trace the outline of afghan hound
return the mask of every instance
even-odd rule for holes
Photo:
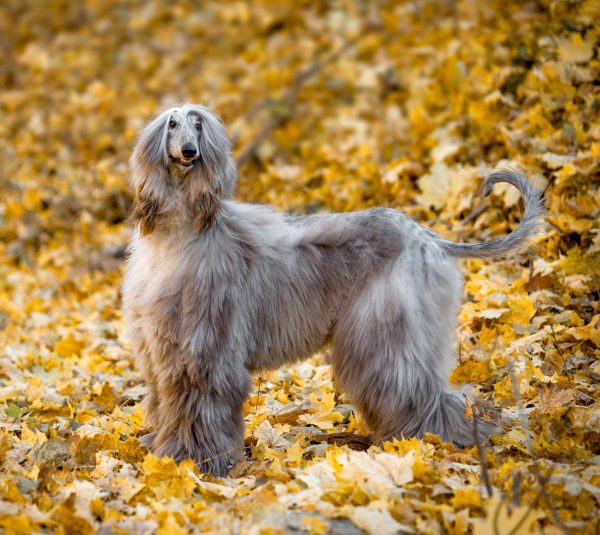
[[[523,175],[511,170],[495,171],[484,180],[484,195],[488,195],[496,182],[507,182],[519,189],[525,200],[524,217],[515,231],[495,241],[474,244],[456,243],[445,240],[392,208],[379,208],[349,213],[289,216],[264,205],[240,203],[233,200],[237,175],[229,140],[222,122],[206,107],[188,104],[161,112],[141,132],[131,158],[131,179],[134,191],[133,232],[123,287],[124,316],[137,365],[149,388],[145,404],[147,422],[155,431],[143,437],[143,443],[158,455],[195,459],[202,471],[224,476],[243,450],[243,403],[249,392],[252,372],[275,368],[306,358],[329,343],[334,381],[344,389],[369,426],[376,444],[394,437],[421,437],[428,431],[461,447],[474,443],[473,422],[465,415],[466,403],[450,386],[447,378],[454,361],[453,340],[463,281],[454,258],[478,257],[491,260],[523,248],[539,228],[544,216],[543,195]],[[482,440],[495,430],[492,424],[480,420],[476,427]]]

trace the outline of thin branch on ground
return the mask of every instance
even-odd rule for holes
[[[508,535],[516,535],[532,511],[538,500],[537,499],[530,502],[525,512],[509,533]]]
[[[513,492],[512,501],[513,505],[518,506],[520,505],[520,483],[521,477],[520,472],[516,472],[513,478],[512,485]]]
[[[352,449],[363,451],[367,450],[372,444],[370,437],[367,437],[350,432],[335,432],[309,436],[311,441],[312,442],[326,442],[329,444],[335,444],[340,446],[345,445]]]
[[[260,392],[261,386],[262,377],[259,376],[257,392],[257,395],[256,402],[255,410],[256,414],[258,412],[258,408],[260,396]]]
[[[465,227],[469,223],[478,217],[488,207],[488,203],[482,202],[476,207],[463,219],[459,223],[461,227]]]
[[[244,125],[250,123],[258,113],[268,106],[271,102],[271,99],[265,98],[254,105],[248,110],[241,120],[241,124]],[[231,143],[234,147],[236,145],[241,133],[241,128],[237,128],[235,132],[230,136]]]
[[[502,507],[504,503],[504,499],[502,499],[498,504],[498,505],[495,511],[494,510],[493,523],[492,522],[493,527],[494,535],[500,535],[498,525],[499,518]]]
[[[473,415],[473,431],[474,437],[477,447],[481,470],[481,476],[487,491],[488,497],[493,497],[493,489],[487,467],[485,447],[479,438],[478,421],[479,414],[474,404],[472,405]]]
[[[526,446],[532,461],[535,476],[540,486],[540,493],[547,505],[551,513],[553,521],[565,534],[571,534],[571,530],[562,522],[553,504],[546,485],[548,478],[542,474],[538,459],[534,449],[532,435],[527,415],[525,412],[522,397],[520,393],[518,381],[514,372],[512,362],[508,362],[508,372],[510,376],[512,385],[513,395],[518,405],[518,410],[520,422],[525,435]]]
[[[568,378],[569,384],[571,388],[575,388],[571,374],[568,373],[566,362],[566,358],[558,345],[557,336],[551,323],[550,328],[552,334],[553,340],[553,345],[562,361],[563,366],[562,370],[564,375]]]

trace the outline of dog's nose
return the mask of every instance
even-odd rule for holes
[[[182,148],[182,155],[186,158],[191,158],[195,157],[197,152],[195,147],[191,144],[185,144]]]

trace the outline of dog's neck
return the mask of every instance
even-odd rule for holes
[[[208,230],[214,225],[221,210],[221,199],[219,194],[211,189],[209,180],[201,180],[192,174],[193,166],[188,168],[175,162],[170,162],[167,167],[168,175],[167,187],[161,193],[160,198],[148,200],[144,198],[136,199],[136,208],[134,215],[143,236],[156,231],[169,234],[182,232],[199,234]],[[195,165],[201,165],[198,161]]]

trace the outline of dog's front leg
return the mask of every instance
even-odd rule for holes
[[[132,329],[131,338],[137,367],[146,383],[147,387],[147,393],[142,403],[145,423],[147,428],[156,428],[157,424],[157,418],[159,411],[159,398],[157,390],[157,378],[153,370],[151,354],[144,339],[142,328]],[[139,438],[140,444],[149,449],[152,449],[152,443],[156,434],[155,432],[149,432]]]
[[[150,379],[146,379],[147,381],[148,391],[142,403],[143,410],[146,426],[155,429],[157,425],[157,420],[159,413],[159,398],[156,385],[156,378],[153,374]],[[139,437],[138,438],[141,445],[151,450],[154,439],[156,436],[156,432],[149,432]]]
[[[185,373],[175,377],[166,375],[159,378],[158,391],[160,398],[157,431],[151,446],[157,456],[172,456],[178,461],[188,458],[195,460],[200,470],[219,476],[225,476],[230,468],[241,455],[243,448],[243,431],[244,427],[242,407],[250,386],[250,378],[245,369],[236,369],[230,366],[227,370],[217,364],[210,370],[206,372],[201,382]],[[215,358],[216,363],[220,360]]]

